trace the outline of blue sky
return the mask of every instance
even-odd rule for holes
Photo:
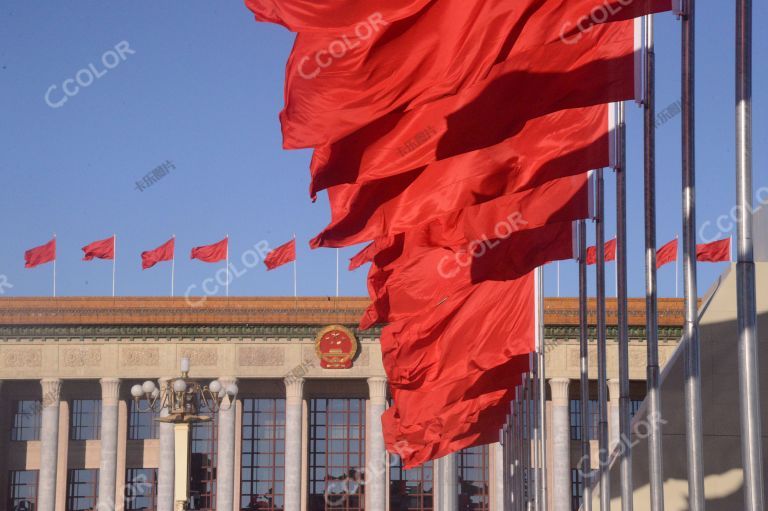
[[[23,251],[59,235],[58,290],[60,295],[108,295],[111,291],[111,262],[81,262],[80,246],[118,233],[117,295],[168,295],[171,269],[166,264],[141,272],[139,254],[177,235],[176,294],[213,276],[219,267],[188,260],[190,247],[214,242],[230,234],[232,259],[243,269],[241,254],[263,240],[276,247],[296,234],[299,241],[298,283],[300,295],[334,295],[336,253],[332,250],[308,250],[307,241],[325,226],[330,216],[324,196],[313,205],[308,197],[310,151],[282,151],[278,115],[282,104],[283,70],[294,36],[280,27],[255,23],[241,2],[187,1],[152,2],[5,0],[0,4],[0,144],[0,272],[14,288],[2,287],[6,296],[50,295],[51,268],[23,269]],[[698,0],[697,139],[699,226],[714,222],[734,205],[734,2]],[[658,129],[658,236],[660,245],[680,233],[680,120],[678,116]],[[642,117],[639,108],[629,105],[629,289],[632,296],[643,296]],[[768,35],[755,29],[754,126],[755,188],[768,187],[768,132],[765,97],[768,54]],[[679,100],[679,24],[671,13],[657,16],[658,110]],[[62,83],[92,63],[103,73],[102,56],[124,40],[133,53],[61,106],[53,109],[45,101],[46,90],[56,85],[51,101],[60,101]],[[267,273],[262,266],[246,271],[230,285],[231,295],[286,295],[292,293],[292,272],[288,267]],[[341,294],[365,294],[365,270],[346,272],[346,261],[357,249],[342,249]],[[167,160],[176,166],[168,175],[141,192],[135,183]],[[575,263],[561,264],[561,294],[572,295],[577,291]],[[704,292],[724,265],[700,265],[700,292]],[[660,271],[660,296],[674,295],[674,268]],[[768,23],[767,3],[754,2],[755,27]],[[555,267],[547,268],[547,294],[555,295]],[[613,177],[608,173],[607,208],[613,211]],[[703,233],[709,238],[717,237],[719,228],[711,226]],[[607,238],[615,233],[613,219],[608,215]],[[613,293],[613,279],[608,278],[608,292]]]

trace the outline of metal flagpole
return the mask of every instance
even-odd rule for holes
[[[540,500],[541,500],[540,509],[544,511],[548,510],[547,472],[546,467],[547,454],[546,435],[546,370],[544,324],[544,266],[537,268],[536,288],[537,300],[536,299],[538,348],[537,352],[538,362],[538,406],[539,442],[539,457],[540,469],[538,481]]]
[[[622,511],[633,511],[632,455],[631,448],[631,417],[629,387],[629,348],[627,286],[627,204],[626,175],[627,171],[626,154],[626,137],[625,106],[623,102],[615,106],[617,116],[618,138],[617,146],[619,155],[616,171],[616,206],[617,240],[616,268],[618,345],[619,357],[620,414],[619,421],[620,465],[620,478]]]
[[[58,247],[56,246],[55,245],[55,250],[53,262],[53,296],[55,299],[56,295],[56,263]],[[56,235],[54,232],[53,236],[54,240],[56,239]]]
[[[645,48],[644,85],[644,166],[645,254],[647,364],[647,399],[649,403],[649,435],[648,439],[649,457],[649,477],[652,511],[664,510],[663,491],[663,468],[662,441],[660,428],[661,410],[659,383],[658,332],[656,249],[656,223],[655,144],[655,66],[653,16],[644,16],[643,22],[645,30],[644,44]]]
[[[605,243],[604,236],[604,221],[605,217],[604,196],[604,182],[603,169],[597,170],[596,201],[597,208],[596,229],[596,253],[597,265],[596,269],[597,291],[597,344],[598,366],[598,404],[600,420],[599,425],[600,496],[600,511],[610,511],[610,476],[608,468],[609,445],[608,440],[607,375],[606,318],[605,305],[605,260],[603,247]]]
[[[531,374],[527,373],[524,382],[524,404],[525,408],[524,413],[526,426],[526,430],[524,440],[524,445],[526,456],[526,479],[527,509],[531,510],[535,509],[535,478],[535,458],[534,460],[535,451],[532,447],[532,443],[534,436],[534,420],[531,406],[532,402],[531,397]]]
[[[229,239],[228,233],[226,236],[227,241],[226,246],[226,287],[226,297],[229,297],[229,282],[230,278],[229,271],[229,242],[228,237]]]
[[[538,354],[536,351],[529,356],[531,372],[531,377],[529,381],[530,412],[531,416],[533,445],[533,460],[532,464],[533,472],[533,491],[534,507],[536,511],[546,511],[541,508],[540,477],[540,431],[538,400]],[[536,336],[538,337],[538,326]]]
[[[580,341],[580,402],[582,455],[580,468],[582,477],[583,491],[583,498],[582,511],[592,511],[591,484],[591,450],[588,425],[589,413],[589,375],[588,352],[588,322],[587,299],[586,232],[586,221],[580,220],[578,234],[579,248],[579,303]]]
[[[508,499],[510,487],[510,469],[509,460],[510,458],[508,454],[509,444],[508,438],[511,425],[511,415],[508,413],[505,423],[500,430],[499,435],[499,440],[501,448],[502,460],[502,509],[508,509],[510,508]]]
[[[174,240],[174,246],[172,259],[171,282],[171,297],[174,297],[174,289],[175,267],[175,237],[176,239],[175,233],[172,237]]]
[[[755,511],[764,509],[764,488],[762,454],[761,421],[756,304],[756,283],[753,244],[752,204],[753,200],[752,165],[752,0],[738,0],[736,18],[736,86],[737,204],[738,208],[737,301],[739,340],[739,378],[741,421],[741,444],[744,479],[745,510]]]
[[[336,297],[339,297],[339,248],[337,248],[336,251]]]
[[[297,257],[295,257],[293,263],[293,268],[294,298],[297,298]],[[296,240],[296,236],[294,232],[293,237],[294,241]]]
[[[679,296],[679,255],[680,254],[676,253],[675,266],[675,297],[678,298]],[[678,240],[679,238],[677,234],[676,235],[675,239]]]
[[[557,261],[557,298],[561,297],[560,280],[560,261]]]
[[[113,299],[115,296],[115,287],[116,265],[116,234],[113,234],[113,261],[112,284],[112,293]]]
[[[683,261],[685,316],[684,339],[685,343],[685,380],[684,387],[686,416],[686,449],[688,472],[689,508],[693,511],[701,511],[705,509],[703,458],[700,365],[700,347],[698,317],[698,299],[696,265],[696,218],[695,195],[695,0],[687,0],[682,15],[682,97],[682,147]]]

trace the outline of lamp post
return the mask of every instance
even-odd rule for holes
[[[157,413],[167,407],[169,414],[156,420],[163,422],[174,424],[175,464],[174,489],[174,511],[181,511],[189,509],[190,424],[211,421],[211,417],[207,415],[200,415],[200,410],[204,407],[212,413],[229,410],[233,405],[239,389],[235,383],[224,385],[217,379],[205,386],[189,379],[190,359],[184,356],[181,360],[181,377],[168,381],[161,389],[151,379],[131,387],[131,394],[139,411],[146,413]],[[147,405],[141,406],[142,398],[146,400]]]

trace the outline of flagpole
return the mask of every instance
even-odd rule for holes
[[[705,507],[705,496],[703,464],[703,451],[700,344],[699,335],[696,246],[695,165],[695,0],[687,0],[682,18],[682,82],[682,156],[683,248],[683,265],[685,316],[684,337],[685,349],[684,379],[686,442],[686,451],[688,471],[688,506],[691,511],[703,511]]]
[[[339,248],[337,248],[336,251],[336,296],[338,299],[339,295]]]
[[[172,259],[171,282],[171,297],[174,297],[174,287],[175,265],[175,237],[176,239],[175,233],[172,237],[174,240],[174,247]]]
[[[560,261],[557,261],[557,297],[559,298],[561,297],[560,282]]]
[[[56,295],[56,263],[58,247],[55,243],[55,250],[53,262],[53,296],[55,299]],[[54,232],[53,237],[55,241],[56,239],[56,235]]]
[[[739,214],[737,218],[737,309],[739,336],[739,377],[741,424],[741,447],[744,470],[744,493],[745,509],[749,511],[760,511],[764,509],[764,486],[763,473],[758,349],[756,303],[756,280],[753,247],[753,220],[751,215],[753,198],[752,163],[752,0],[738,0],[736,18],[736,89],[737,203]]]
[[[631,423],[629,369],[628,297],[627,280],[627,195],[626,176],[627,172],[625,106],[622,102],[616,105],[618,136],[618,165],[616,169],[616,196],[617,248],[615,267],[617,299],[617,313],[619,369],[620,407],[619,412],[620,478],[622,511],[633,511],[633,483],[632,478]]]
[[[675,263],[675,297],[679,299],[679,254],[676,250],[675,258],[676,256]],[[675,239],[678,240],[679,238],[677,234],[676,235]]]
[[[113,299],[115,296],[115,287],[116,265],[116,234],[113,234],[113,261],[112,284],[112,293]]]
[[[596,229],[596,251],[597,329],[598,383],[599,435],[600,486],[600,511],[610,511],[610,474],[608,468],[609,445],[608,440],[607,377],[606,313],[605,308],[605,252],[603,248],[605,244],[604,225],[605,214],[604,195],[604,180],[603,169],[598,169],[596,173],[597,177],[596,194],[597,216],[595,223]]]
[[[579,249],[579,311],[580,333],[580,402],[582,455],[580,468],[582,477],[583,495],[581,510],[586,511],[592,511],[591,482],[591,448],[588,428],[589,408],[589,372],[588,349],[587,273],[586,256],[587,247],[586,236],[586,221],[582,220],[579,223],[578,235]]]
[[[295,257],[293,263],[293,268],[294,298],[297,298],[297,257]],[[295,232],[293,235],[294,243],[296,239],[296,237]]]
[[[229,237],[228,233],[225,237],[227,241],[226,244],[226,265],[225,269],[226,277],[226,283],[225,287],[226,291],[226,297],[229,298],[229,282],[230,278],[229,269]]]
[[[537,297],[536,304],[538,320],[537,322],[538,342],[538,389],[539,445],[540,452],[539,457],[541,471],[539,481],[539,492],[541,500],[540,510],[544,511],[548,511],[547,464],[546,415],[546,371],[545,350],[544,291],[544,267],[540,266],[537,270],[537,281],[536,285]]]
[[[657,284],[656,257],[656,181],[655,142],[655,63],[653,21],[653,15],[643,17],[645,32],[644,44],[645,48],[644,85],[644,180],[645,266],[647,361],[646,365],[647,381],[647,399],[649,403],[649,435],[648,439],[649,459],[649,474],[651,509],[655,511],[664,510],[662,441],[660,428],[661,408],[659,382]]]

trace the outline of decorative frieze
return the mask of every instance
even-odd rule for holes
[[[160,352],[158,347],[153,347],[146,346],[142,347],[126,347],[121,350],[121,364],[126,367],[155,367],[159,366],[160,360]]]
[[[61,349],[63,365],[65,367],[75,368],[82,367],[98,367],[101,363],[102,356],[100,346],[96,346],[94,347],[66,348]]]
[[[214,348],[194,348],[184,347],[179,350],[179,358],[189,357],[192,366],[216,366],[218,361],[218,351]]]
[[[42,363],[42,357],[41,348],[37,347],[31,347],[27,348],[8,348],[2,350],[2,355],[3,367],[8,368],[34,368],[41,367]]]
[[[238,365],[242,367],[250,366],[255,367],[260,367],[283,366],[285,363],[285,353],[284,348],[280,347],[265,346],[261,347],[253,346],[243,346],[238,349]]]

